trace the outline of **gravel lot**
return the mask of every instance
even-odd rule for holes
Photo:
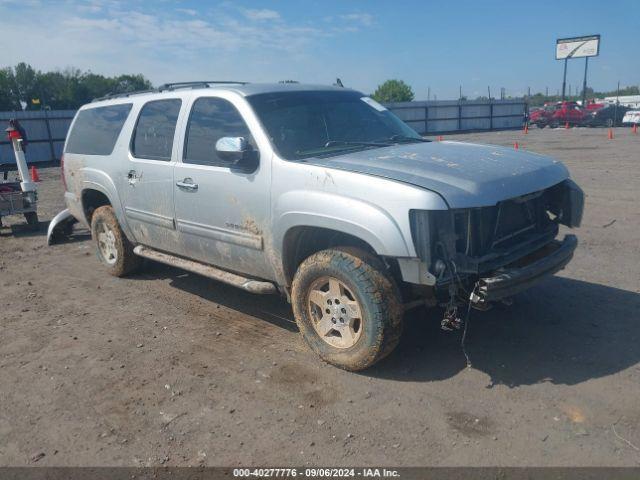
[[[618,128],[614,140],[607,140],[606,129],[531,130],[528,135],[516,131],[449,136],[444,139],[511,145],[517,140],[521,148],[553,155],[565,162],[587,195],[583,227],[577,231],[581,244],[572,263],[561,274],[518,296],[513,307],[472,314],[467,346],[474,366],[466,369],[458,334],[439,330],[440,311],[414,310],[407,317],[404,339],[394,354],[374,368],[357,375],[321,363],[301,342],[288,305],[281,298],[255,296],[197,276],[151,263],[142,273],[123,280],[110,277],[99,267],[88,232],[77,229],[72,242],[45,247],[46,221],[63,207],[58,169],[41,170],[41,232],[29,231],[19,217],[6,218],[0,238],[0,465],[272,465],[378,465],[401,466],[438,465],[593,465],[640,466],[640,136]]]

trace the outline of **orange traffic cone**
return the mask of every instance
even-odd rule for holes
[[[637,124],[634,123],[632,129],[632,133],[636,134],[638,133]]]
[[[529,129],[528,128],[528,124],[525,124],[523,131],[524,134],[528,134]]]
[[[611,140],[614,138],[613,130],[610,128],[609,127],[608,134],[608,139]]]
[[[31,167],[30,174],[32,182],[40,182],[40,178],[37,170],[35,166],[32,165]]]
[[[519,149],[519,145],[517,141],[513,143],[515,144],[513,145],[515,150],[518,150]]]
[[[570,127],[569,128],[569,123],[568,120],[565,124],[565,129],[569,129]]]

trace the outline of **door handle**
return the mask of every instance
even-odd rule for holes
[[[195,191],[198,189],[198,185],[194,183],[192,179],[190,178],[186,178],[181,181],[176,182],[176,186],[180,188],[186,189],[188,190]]]

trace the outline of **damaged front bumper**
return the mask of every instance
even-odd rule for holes
[[[546,276],[552,275],[565,267],[572,258],[578,243],[575,235],[568,235],[561,241],[553,241],[544,247],[521,259],[496,271],[494,276],[480,278],[474,299],[475,303],[486,303],[501,300],[514,295],[529,288]]]

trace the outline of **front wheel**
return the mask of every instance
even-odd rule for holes
[[[92,237],[96,243],[96,251],[98,258],[107,269],[110,274],[119,277],[124,276],[137,270],[142,262],[141,258],[133,253],[133,247],[120,227],[112,207],[110,206],[103,206],[96,209],[93,214],[91,220],[91,229]]]
[[[366,369],[390,353],[398,344],[402,328],[402,304],[397,287],[382,263],[375,257],[357,249],[329,249],[317,253],[304,260],[297,270],[292,287],[292,301],[295,318],[301,333],[306,342],[324,361],[347,370],[354,371]]]

